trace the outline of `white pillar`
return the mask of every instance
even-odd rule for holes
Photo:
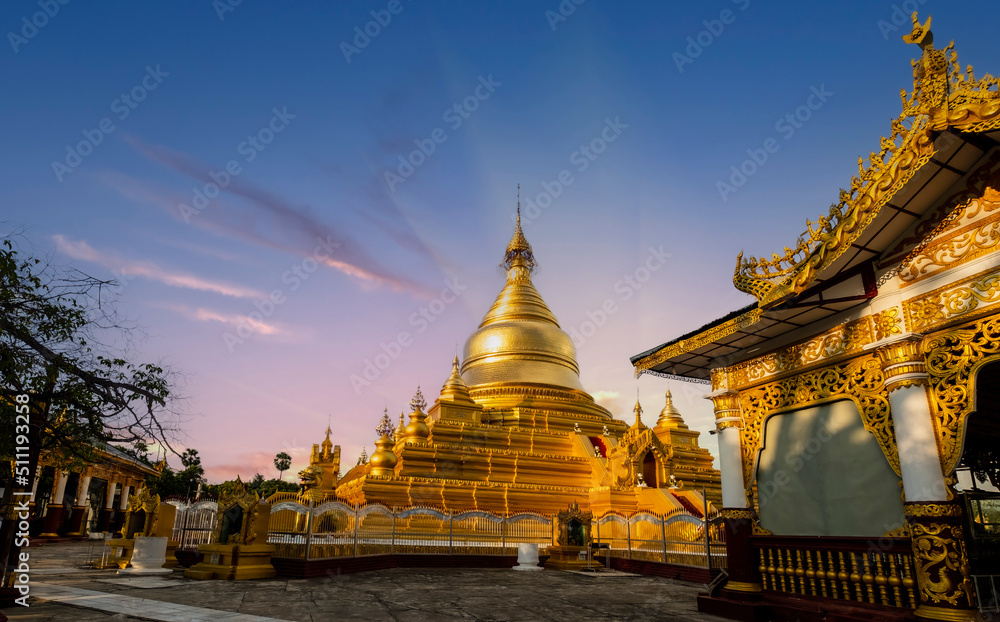
[[[921,344],[922,335],[908,334],[880,347],[878,353],[882,360],[886,386],[889,393],[891,412],[897,445],[905,497],[908,502],[947,501],[947,489],[942,472],[928,396],[928,381]]]
[[[69,476],[69,472],[63,470],[59,475],[52,501],[52,504],[56,505],[60,505],[63,503],[65,491]]]
[[[107,492],[105,505],[105,509],[109,510],[113,509],[113,504],[116,490],[118,485],[117,482],[108,481],[107,486]]]
[[[35,500],[37,489],[40,479],[40,475],[36,474],[36,476],[33,481],[31,497],[30,498],[32,502]]]
[[[131,486],[127,484],[123,484],[119,510],[125,511],[127,508],[128,499]]]
[[[87,475],[82,477],[78,489],[75,506],[83,506],[87,498],[91,481],[91,476]]]
[[[723,508],[747,508],[747,500],[744,480],[740,431],[742,423],[737,391],[723,389],[710,394],[706,397],[715,403],[715,412],[718,434]]]

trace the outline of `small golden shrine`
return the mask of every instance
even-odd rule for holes
[[[129,499],[123,523],[121,538],[108,540],[107,545],[110,550],[108,567],[117,567],[123,569],[128,567],[133,553],[136,537],[163,537],[168,538],[164,568],[172,568],[177,566],[178,562],[174,554],[178,545],[177,541],[169,540],[172,534],[177,508],[172,505],[161,503],[159,495],[150,492],[149,487],[144,487],[140,492]]]
[[[920,58],[912,62],[914,90],[901,92],[902,110],[876,152],[858,160],[858,171],[830,208],[784,253],[758,258],[737,257],[733,284],[755,302],[697,330],[632,357],[635,371],[710,383],[719,443],[729,580],[717,596],[699,596],[700,611],[740,619],[796,619],[823,610],[851,619],[972,621],[981,602],[988,606],[992,591],[988,581],[977,586],[973,577],[996,575],[1000,568],[997,516],[1000,494],[956,487],[959,470],[983,468],[984,456],[1000,445],[1000,204],[1000,79],[960,66],[953,44],[935,49],[929,18],[922,24],[914,12],[912,30],[903,40],[920,47]]]
[[[275,546],[267,544],[271,511],[271,506],[252,491],[237,477],[236,481],[225,486],[220,496],[215,530],[212,544],[198,545],[199,553],[204,554],[204,560],[185,571],[184,577],[196,579],[227,579],[234,580],[268,578],[275,576],[276,572],[270,562]]]
[[[553,519],[553,544],[545,550],[550,555],[544,565],[545,569],[564,570],[581,570],[600,567],[599,563],[592,561],[590,554],[590,549],[592,540],[591,529],[594,513],[581,510],[578,504],[574,503],[567,509],[559,512]]]

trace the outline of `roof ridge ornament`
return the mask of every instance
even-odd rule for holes
[[[900,116],[892,121],[890,136],[880,138],[880,150],[858,158],[858,174],[852,177],[848,190],[840,189],[838,201],[831,205],[828,215],[807,223],[807,229],[798,239],[794,247],[785,247],[783,255],[772,254],[771,258],[738,256],[733,281],[736,288],[757,298],[760,308],[767,309],[803,292],[812,284],[815,276],[828,267],[851,246],[894,193],[913,177],[935,152],[934,141],[937,135],[950,129],[970,133],[982,133],[1000,128],[1000,80],[987,73],[977,80],[970,65],[963,71],[959,65],[953,42],[943,49],[934,48],[930,17],[922,24],[914,11],[912,31],[902,40],[918,45],[922,51],[921,58],[912,61],[914,80],[912,93],[901,89],[902,110]]]

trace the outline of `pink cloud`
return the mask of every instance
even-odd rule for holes
[[[117,272],[121,279],[126,281],[138,276],[162,283],[172,287],[212,292],[238,298],[263,298],[267,295],[254,289],[219,281],[211,280],[187,273],[165,269],[153,262],[128,259],[111,252],[103,251],[93,248],[85,240],[73,241],[59,234],[52,236],[59,251],[75,259],[92,262]]]

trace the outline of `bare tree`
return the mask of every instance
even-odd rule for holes
[[[0,507],[11,507],[13,487],[30,489],[42,451],[56,450],[64,455],[86,461],[93,458],[95,447],[110,443],[157,442],[169,447],[176,431],[176,415],[167,409],[170,392],[165,369],[155,364],[134,364],[124,358],[132,330],[119,318],[110,295],[117,283],[98,279],[75,269],[54,267],[50,261],[23,254],[24,237],[17,233],[0,238],[0,417],[3,453],[17,446],[28,446],[28,455],[0,455],[0,459],[10,462],[14,486],[6,486]],[[19,547],[13,546],[17,521],[4,520],[0,532],[0,559],[5,562],[2,586],[9,586]]]

